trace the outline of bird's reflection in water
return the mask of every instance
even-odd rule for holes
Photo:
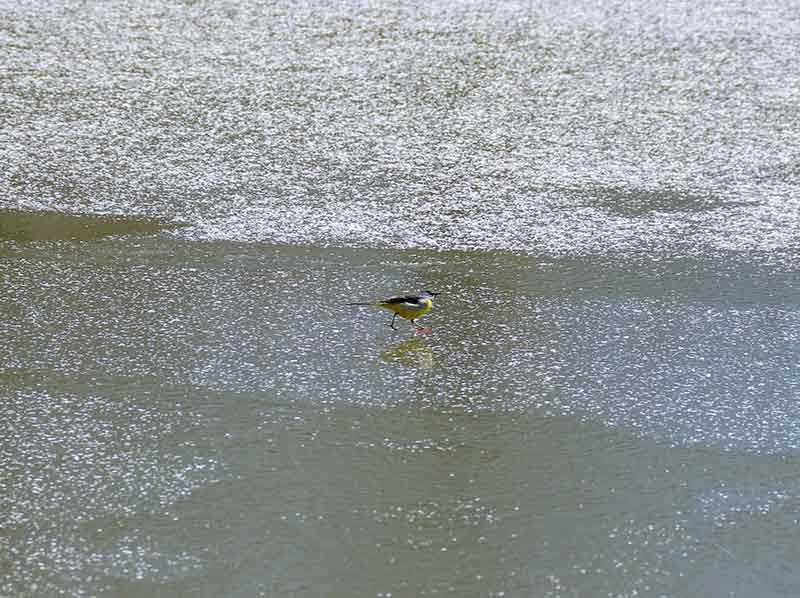
[[[390,346],[381,352],[380,356],[385,362],[394,363],[409,367],[417,367],[423,369],[429,369],[433,367],[434,363],[434,358],[432,350],[427,346],[425,342],[417,338],[412,338]]]

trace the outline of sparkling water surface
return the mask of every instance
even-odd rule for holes
[[[310,3],[148,2],[3,4],[1,91],[5,106],[0,157],[5,166],[0,192],[11,205],[71,211],[165,216],[189,224],[188,237],[323,245],[488,250],[582,254],[621,250],[701,252],[711,249],[749,250],[798,246],[798,121],[800,12],[796,3],[685,2],[566,3]]]
[[[486,3],[0,2],[0,436],[0,596],[681,596],[795,596],[798,585],[798,335],[798,138],[800,7],[795,3]],[[423,321],[433,332],[415,335],[406,321],[389,330],[389,312],[343,305],[424,287],[442,293]]]

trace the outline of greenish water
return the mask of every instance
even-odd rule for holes
[[[542,258],[490,254],[311,249],[183,240],[161,235],[78,241],[7,242],[2,250],[4,328],[1,420],[4,438],[2,595],[334,596],[517,595],[780,595],[797,579],[792,566],[798,526],[796,464],[798,443],[795,364],[800,321],[788,296],[797,274],[771,259],[718,256],[715,260],[629,260]],[[386,313],[342,306],[353,298],[370,297],[393,281],[443,292],[426,320],[430,334],[390,330]]]

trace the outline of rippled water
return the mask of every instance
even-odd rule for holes
[[[798,583],[798,357],[798,62],[800,21],[797,3],[500,3],[434,4],[174,2],[0,2],[0,365],[0,595],[5,596],[567,596],[795,596]],[[425,334],[389,330],[387,313],[343,304],[423,287],[440,292]]]
[[[287,243],[591,253],[622,249],[689,253],[711,249],[768,249],[798,246],[798,99],[800,19],[796,3],[776,2],[752,6],[731,2],[539,3],[379,4],[357,2],[262,4],[151,1],[132,3],[4,3],[2,37],[5,53],[0,90],[5,102],[0,157],[5,165],[0,192],[13,206],[167,216],[192,225],[184,233],[193,238],[266,241]]]

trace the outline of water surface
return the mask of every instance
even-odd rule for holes
[[[721,255],[717,260],[637,261],[524,257],[485,254],[306,249],[172,240],[160,237],[21,244],[4,249],[7,339],[3,380],[7,503],[5,593],[15,595],[124,593],[264,595],[386,594],[563,595],[602,590],[613,595],[655,592],[671,595],[782,594],[781,584],[796,582],[792,566],[797,524],[797,485],[792,474],[798,445],[795,366],[800,320],[785,298],[797,275],[780,263]],[[427,320],[434,332],[391,331],[386,313],[342,307],[343,300],[382,288],[392,280],[403,280],[409,288],[436,287],[444,294]],[[762,583],[777,570],[784,572],[774,587]]]
[[[0,595],[7,596],[581,596],[795,596],[798,585],[798,312],[798,7],[795,3],[682,2],[452,3],[113,2],[0,2],[0,525]],[[388,329],[389,313],[343,304],[424,287],[442,293],[425,321],[432,333]]]

